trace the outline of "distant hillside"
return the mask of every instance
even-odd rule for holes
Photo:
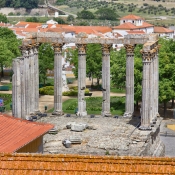
[[[22,7],[28,9],[37,8],[39,3],[39,0],[0,0],[0,8],[7,7],[18,8]]]

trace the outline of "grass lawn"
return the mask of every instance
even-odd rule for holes
[[[85,98],[86,102],[86,107],[88,115],[89,114],[93,114],[100,115],[102,110],[102,97],[87,97],[89,98]],[[111,113],[114,115],[122,115],[124,113],[125,109],[125,98],[123,97],[111,97],[110,103],[111,107]],[[63,103],[63,109],[64,113],[69,113],[73,114],[75,113],[75,109],[78,107],[78,103],[77,99],[70,99],[64,102]],[[47,112],[51,112],[54,110],[52,109],[51,109]]]
[[[114,87],[111,87],[110,92],[117,93],[125,93],[126,92],[125,89],[118,89]]]

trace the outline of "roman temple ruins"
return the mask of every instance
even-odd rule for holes
[[[127,35],[123,38],[88,38],[85,33],[81,33],[75,38],[66,38],[61,34],[50,32],[45,33],[40,32],[29,34],[23,41],[21,48],[22,56],[13,60],[13,75],[12,79],[13,87],[13,98],[12,96],[13,103],[12,110],[13,116],[24,119],[32,114],[39,114],[39,81],[38,58],[38,48],[41,43],[51,43],[55,51],[54,60],[54,108],[53,115],[58,116],[63,114],[62,107],[62,88],[63,84],[62,79],[62,48],[64,44],[71,43],[75,43],[78,50],[78,116],[82,117],[87,116],[85,96],[85,89],[86,85],[85,81],[86,77],[86,45],[89,43],[100,43],[102,51],[102,87],[103,99],[101,116],[111,116],[110,109],[110,50],[113,44],[123,44],[126,50],[126,101],[125,112],[123,117],[128,118],[132,117],[134,110],[134,49],[136,44],[143,44],[143,48],[141,51],[142,55],[143,69],[142,92],[141,121],[140,130],[151,130],[151,124],[156,122],[158,114],[158,47],[158,36],[155,34],[138,35],[134,34]]]

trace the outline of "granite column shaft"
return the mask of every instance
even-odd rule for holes
[[[151,64],[153,56],[153,52],[150,50],[145,50],[147,51],[142,50],[142,55],[143,69],[142,86],[142,97],[141,114],[141,126],[138,128],[141,130],[151,130],[151,125],[150,120],[151,122],[150,107],[151,109],[150,102],[151,98],[154,98],[150,96],[151,94],[151,75],[150,76],[151,68]]]
[[[102,109],[102,113],[101,111],[102,116],[111,116],[110,109],[110,48],[113,46],[108,44],[103,44],[102,47],[102,90],[103,96]]]
[[[79,44],[75,45],[78,47],[78,110],[77,115],[80,116],[85,116],[87,115],[86,106],[85,96],[86,80],[86,45],[84,44]]]
[[[51,114],[56,115],[58,115],[59,116],[63,114],[62,107],[62,88],[63,84],[62,79],[62,48],[63,44],[57,44],[53,45],[55,53],[54,56],[54,112]]]
[[[124,117],[132,117],[134,110],[134,46],[132,45],[125,45],[126,51],[126,95],[125,110]]]
[[[14,117],[21,118],[21,83],[20,68],[20,60],[18,59],[14,59],[13,62],[13,71],[14,73],[12,78],[13,88],[12,86],[12,91],[13,97],[12,95],[13,100],[12,98],[13,103],[12,110],[12,114]]]
[[[36,114],[40,113],[39,108],[39,67],[38,52],[38,46],[37,44],[34,48],[34,88],[35,86],[34,92],[35,94],[34,99],[35,97],[34,102],[34,110],[35,114]]]

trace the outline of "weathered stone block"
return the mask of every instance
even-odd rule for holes
[[[74,122],[68,122],[66,126],[67,129],[71,129],[71,125],[73,124],[77,124]]]
[[[76,124],[71,124],[71,130],[74,131],[81,132],[87,128],[87,124],[83,124],[83,123],[78,124],[74,123]]]

